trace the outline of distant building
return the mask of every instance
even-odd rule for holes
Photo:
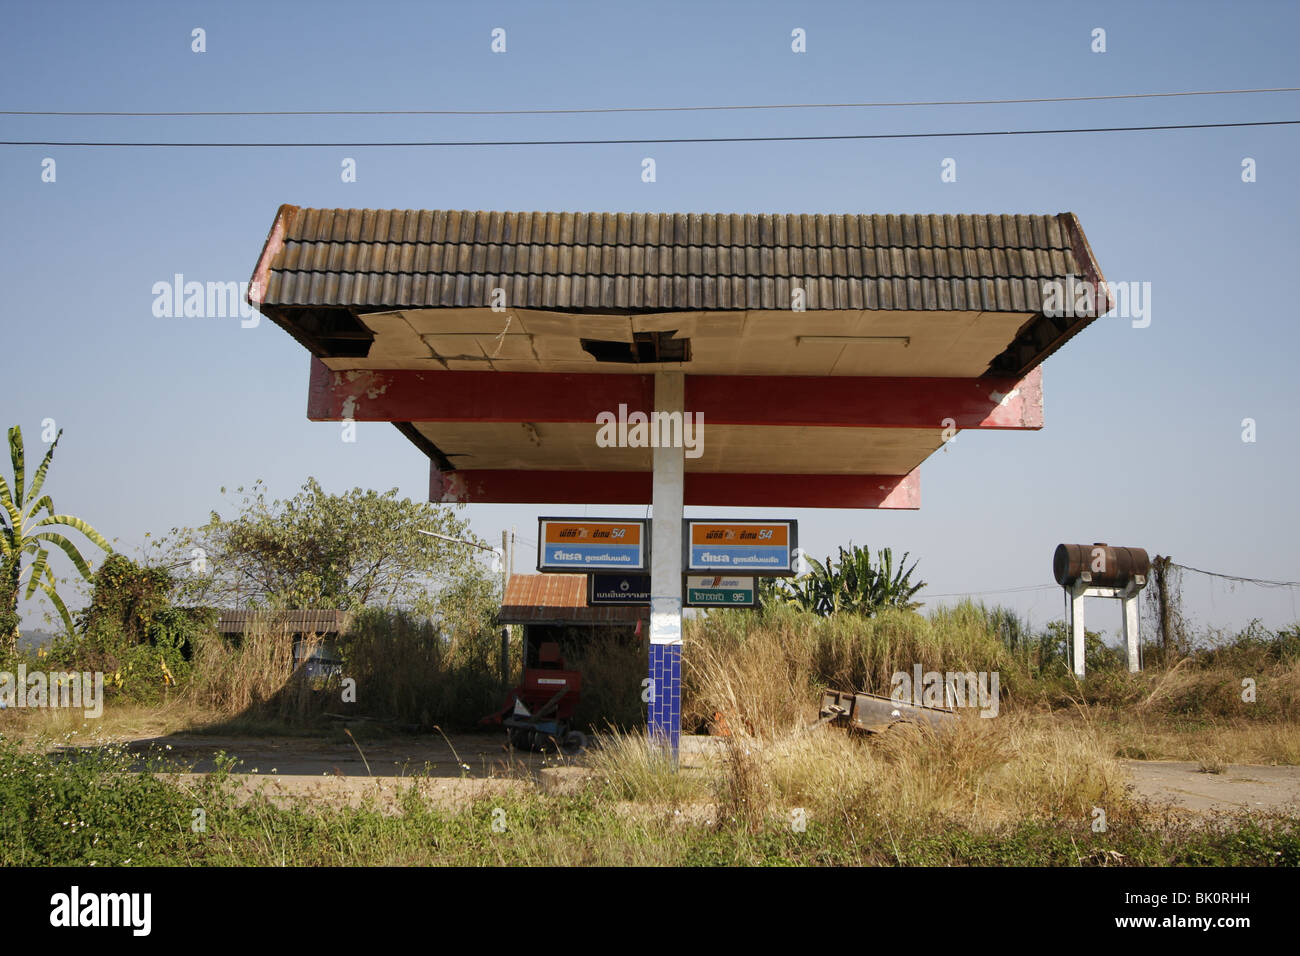
[[[342,660],[338,647],[338,638],[346,629],[351,616],[346,611],[297,609],[278,611],[256,610],[223,610],[218,619],[217,630],[224,635],[241,637],[250,631],[261,630],[283,633],[292,640],[286,650],[285,662],[291,673],[301,667],[309,678],[325,677],[341,672]]]

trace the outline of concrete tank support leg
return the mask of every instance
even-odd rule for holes
[[[1078,582],[1070,592],[1070,601],[1071,623],[1070,627],[1072,648],[1073,668],[1075,675],[1080,678],[1085,677],[1085,638],[1086,634],[1084,608],[1084,594],[1087,586],[1082,582]]]
[[[684,512],[684,447],[656,447],[653,453],[653,467],[651,545],[651,618],[650,622],[648,732],[651,739],[669,747],[675,761],[680,739],[681,714],[682,574],[682,523]],[[684,414],[684,374],[679,372],[656,372],[655,377],[655,412]]]
[[[1122,598],[1123,620],[1123,632],[1127,651],[1128,669],[1132,674],[1140,671],[1139,655],[1139,622],[1137,597],[1138,589],[1131,585],[1126,590]]]

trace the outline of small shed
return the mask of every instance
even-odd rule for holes
[[[246,633],[256,630],[286,634],[291,639],[292,657],[292,671],[304,666],[307,677],[323,677],[341,671],[342,661],[337,642],[340,635],[346,630],[350,617],[349,612],[336,610],[294,609],[283,610],[245,609],[221,611],[216,629],[224,635],[243,637]]]
[[[594,637],[609,635],[633,641],[648,629],[649,608],[639,606],[589,606],[587,596],[588,576],[577,574],[520,574],[509,577],[499,617],[499,624],[521,626],[523,631],[522,653],[525,667],[536,666],[537,649],[544,642],[555,642],[565,646],[585,643]]]

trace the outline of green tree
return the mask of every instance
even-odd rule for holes
[[[1071,663],[1073,654],[1068,625],[1063,620],[1049,621],[1038,637],[1037,663],[1040,670],[1045,672],[1051,669],[1068,674],[1072,667]],[[1107,669],[1121,669],[1125,664],[1125,652],[1117,648],[1108,646],[1100,633],[1085,628],[1084,657],[1085,674]]]
[[[810,558],[811,571],[807,576],[791,580],[780,586],[785,601],[824,616],[840,612],[858,613],[869,616],[886,607],[913,611],[920,604],[911,599],[926,583],[922,581],[911,581],[917,562],[906,568],[908,553],[896,564],[890,547],[878,550],[874,564],[870,550],[850,544],[849,548],[839,547],[838,560],[829,558],[823,563]]]
[[[202,634],[212,632],[216,625],[216,611],[205,608],[173,607],[167,598],[173,587],[173,576],[164,568],[139,563],[114,552],[93,571],[89,601],[76,616],[76,634],[54,640],[46,652],[49,664],[80,671],[101,671],[110,676],[111,693],[143,701],[157,700],[170,685],[187,677],[195,648]]]
[[[120,554],[112,554],[93,572],[90,600],[77,617],[77,626],[82,636],[98,647],[113,647],[135,645],[146,642],[150,626],[155,616],[169,607],[168,595],[173,583],[172,576],[166,569],[141,565]]]
[[[49,560],[51,546],[62,550],[85,579],[90,580],[92,570],[73,541],[54,528],[61,526],[77,531],[106,552],[112,552],[109,543],[85,521],[72,515],[56,513],[50,495],[40,495],[62,431],[58,433],[33,477],[30,487],[26,486],[25,455],[20,426],[13,426],[7,431],[13,474],[13,486],[0,475],[0,507],[4,511],[0,529],[0,654],[10,653],[15,649],[19,633],[18,603],[21,596],[30,599],[38,589],[47,596],[60,615],[68,632],[73,631],[73,621],[57,590],[58,584]]]
[[[311,477],[291,499],[268,501],[260,480],[250,489],[236,489],[243,497],[236,516],[228,520],[213,512],[208,523],[198,529],[175,529],[159,544],[170,556],[169,565],[177,574],[176,603],[208,606],[306,608],[352,610],[364,607],[400,608],[430,615],[446,609],[437,595],[457,588],[465,594],[466,581],[478,580],[488,587],[493,585],[471,547],[420,533],[426,531],[482,544],[448,506],[397,498],[396,488],[383,493],[356,488],[343,494],[329,494]]]

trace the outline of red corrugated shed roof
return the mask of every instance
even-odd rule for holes
[[[648,617],[648,607],[613,606],[590,607],[587,603],[587,576],[583,574],[522,574],[511,576],[498,620],[504,624],[567,624],[584,625],[631,624]]]

